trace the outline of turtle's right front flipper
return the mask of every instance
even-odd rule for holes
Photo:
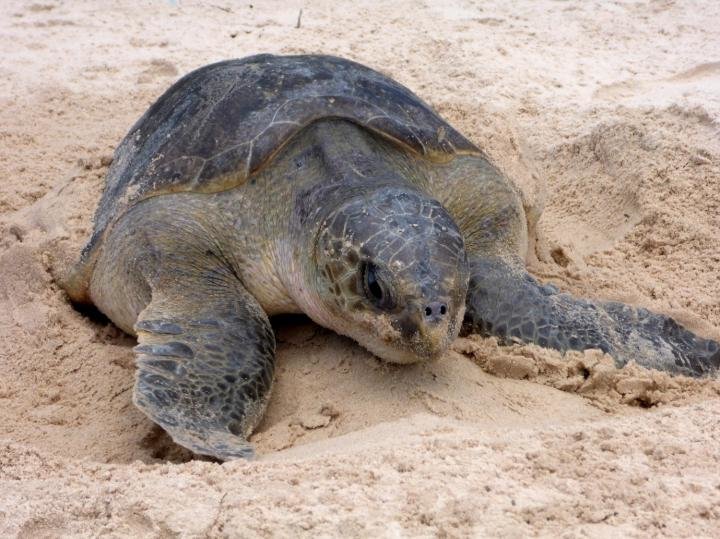
[[[465,331],[497,336],[505,343],[514,339],[564,351],[598,348],[612,355],[619,367],[632,360],[645,367],[694,376],[701,376],[720,370],[720,346],[717,342],[699,337],[681,326],[670,317],[620,303],[583,300],[558,291],[552,286],[540,284],[526,272],[521,260],[514,261],[499,257],[485,257],[473,256],[470,260],[471,275],[466,304]]]
[[[245,289],[236,277],[222,267],[203,269],[195,267],[181,268],[165,272],[158,282],[152,283],[152,300],[141,313],[135,325],[139,343],[135,349],[138,367],[134,395],[135,405],[169,433],[175,442],[196,452],[223,460],[252,457],[254,451],[246,439],[263,415],[273,381],[275,340],[269,321],[258,303]]]

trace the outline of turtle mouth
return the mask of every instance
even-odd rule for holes
[[[397,316],[382,316],[372,321],[366,329],[367,333],[363,336],[355,335],[349,335],[375,355],[388,362],[404,364],[435,361],[443,357],[450,345],[459,333],[465,310],[463,305],[456,314],[440,322],[436,320],[427,321],[423,319],[424,309],[407,309]]]
[[[401,364],[422,363],[435,361],[441,358],[447,350],[453,338],[446,334],[443,338],[435,340],[423,339],[414,339],[410,342],[403,340],[395,340],[388,342],[381,340],[364,343],[364,347],[378,357],[388,362]]]
[[[442,354],[430,356],[419,355],[416,351],[406,348],[383,343],[368,343],[364,347],[375,356],[389,363],[402,364],[411,364],[431,361],[439,358]]]

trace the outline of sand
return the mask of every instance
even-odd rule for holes
[[[574,294],[633,303],[671,315],[698,333],[720,340],[720,26],[720,5],[713,1],[587,2],[583,1],[487,2],[263,2],[73,2],[4,0],[0,6],[0,467],[0,537],[435,536],[720,537],[720,381],[673,378],[632,365],[616,371],[610,358],[594,351],[566,355],[530,346],[499,347],[493,339],[459,339],[445,357],[432,365],[401,367],[384,364],[351,342],[298,317],[278,319],[278,379],[267,415],[253,438],[259,459],[222,464],[195,459],[132,406],[133,341],[95,313],[74,311],[55,279],[76,256],[87,236],[113,150],[137,117],[181,74],[212,61],[258,53],[333,53],[366,63],[408,85],[486,152],[521,188],[533,225],[528,264],[534,275]]]

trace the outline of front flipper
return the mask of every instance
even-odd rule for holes
[[[165,271],[164,276],[152,285],[152,300],[140,314],[135,326],[139,343],[135,349],[138,368],[133,401],[146,414],[169,433],[175,442],[195,452],[223,460],[253,457],[253,449],[246,439],[263,415],[273,380],[275,339],[266,314],[234,275],[221,269],[203,271],[192,269],[184,271]]]
[[[558,291],[551,285],[542,285],[529,275],[520,261],[509,262],[497,257],[487,258],[471,258],[471,275],[467,299],[464,331],[496,336],[505,342],[517,340],[564,351],[597,348],[613,356],[619,367],[632,360],[645,367],[694,376],[701,376],[720,370],[720,346],[717,342],[701,338],[681,326],[671,318],[620,303],[583,300]]]

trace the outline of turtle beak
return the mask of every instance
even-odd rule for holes
[[[414,302],[407,306],[397,319],[397,328],[400,332],[404,341],[408,344],[421,360],[428,361],[435,360],[442,356],[456,336],[455,317],[451,311],[449,298],[437,298],[430,301],[422,301]]]

